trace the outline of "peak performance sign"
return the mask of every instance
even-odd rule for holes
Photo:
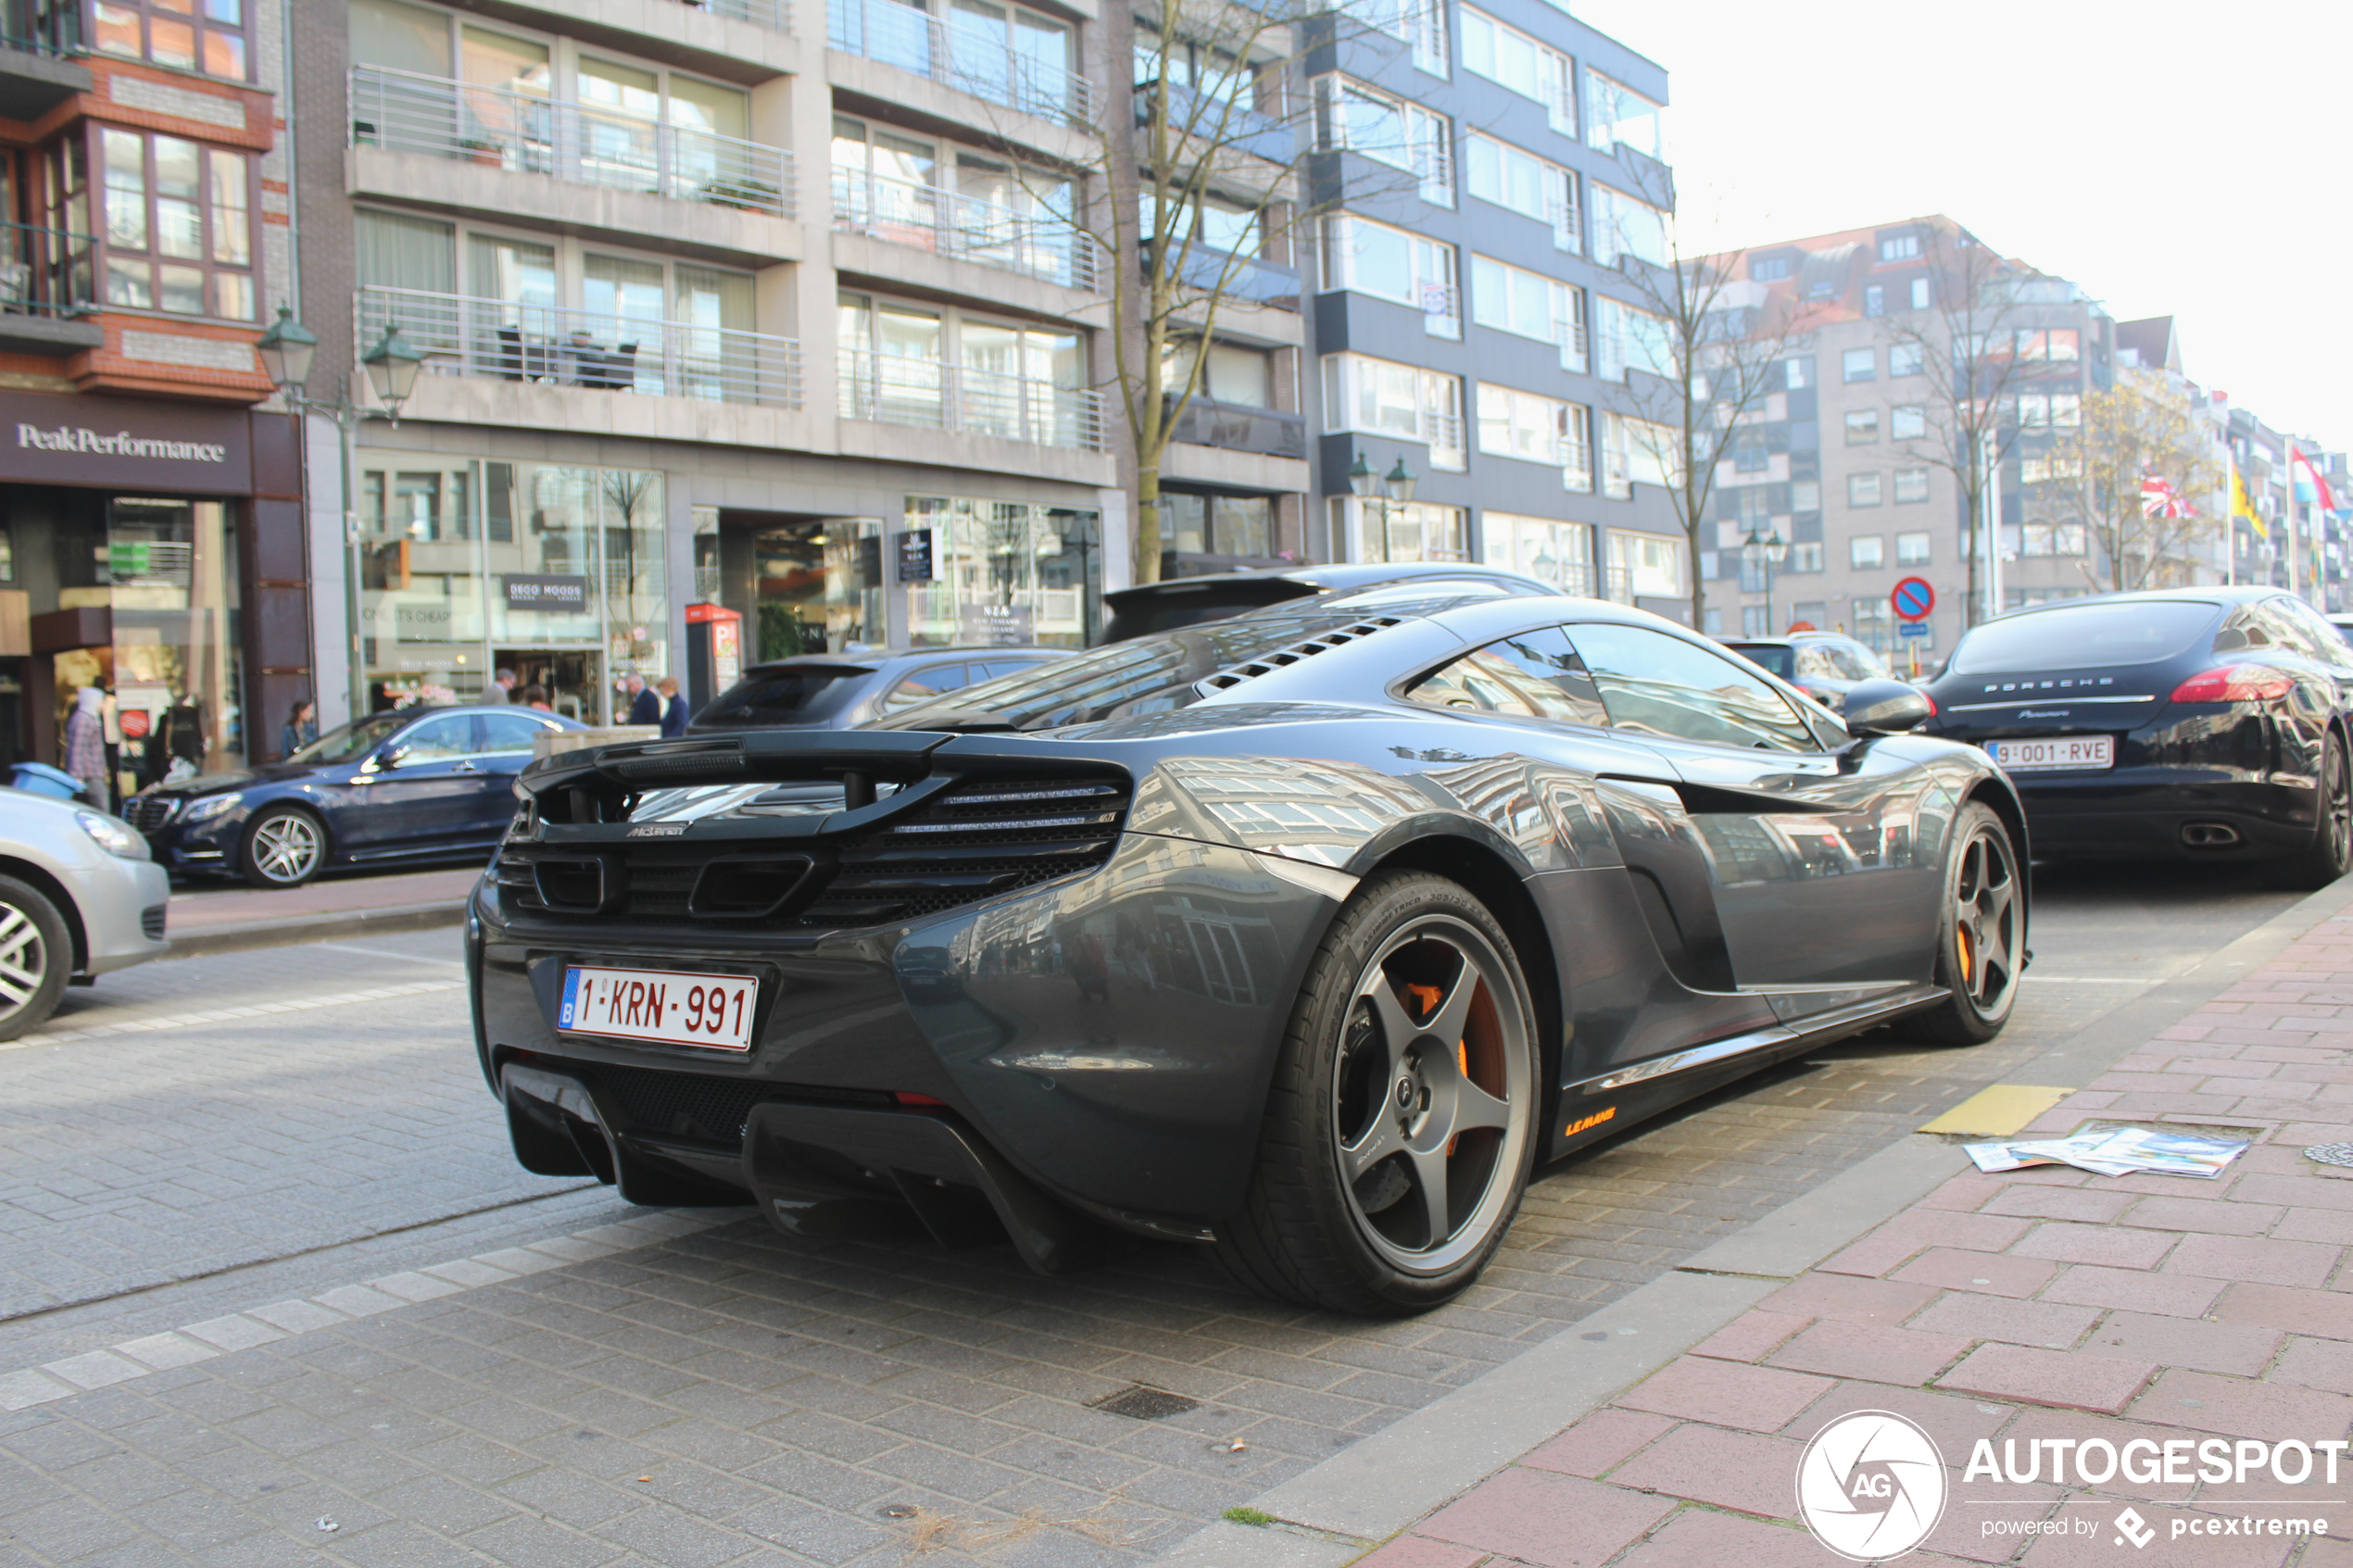
[[[95,486],[112,489],[209,494],[245,494],[251,492],[251,417],[245,409],[89,396],[0,392],[0,481]]]

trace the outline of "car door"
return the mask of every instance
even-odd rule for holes
[[[1669,762],[1683,784],[1682,802],[1706,847],[1715,902],[1735,980],[1743,986],[1817,985],[1927,978],[1941,894],[1942,843],[1921,843],[1919,830],[1935,784],[1926,770],[1876,742],[1839,750],[1844,733],[1819,715],[1809,717],[1758,674],[1716,650],[1661,630],[1614,622],[1586,622],[1563,628],[1592,677],[1613,730],[1630,733]]]
[[[511,822],[516,806],[512,786],[517,776],[533,760],[535,737],[560,726],[524,711],[481,711],[474,714],[476,753],[470,759],[480,771],[480,788],[476,810],[468,829],[469,839],[485,846],[497,842]]]
[[[472,825],[483,808],[483,771],[475,759],[474,715],[467,711],[432,715],[394,735],[364,769],[357,809],[348,813],[355,826],[347,834],[355,858],[364,859],[447,850],[466,842]]]

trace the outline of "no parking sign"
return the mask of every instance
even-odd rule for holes
[[[1901,580],[1894,587],[1891,595],[1891,603],[1895,614],[1901,621],[1914,621],[1923,620],[1933,610],[1934,594],[1931,585],[1924,579],[1915,576]]]

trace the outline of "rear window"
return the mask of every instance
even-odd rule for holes
[[[983,711],[1001,715],[1021,729],[1041,729],[1184,709],[1200,699],[1193,687],[1203,677],[1365,619],[1364,609],[1327,608],[1311,599],[1300,605],[1270,608],[1143,640],[1108,646],[975,685],[878,721],[876,728],[922,729],[925,715],[948,710]]]
[[[1948,674],[1992,674],[2074,668],[2115,667],[2158,663],[2177,658],[2202,643],[2217,621],[2221,607],[2214,603],[2191,601],[2110,600],[2056,607],[1987,622],[1968,633],[1950,657]]]
[[[697,726],[747,728],[822,723],[845,707],[872,671],[855,666],[797,666],[779,671],[749,673],[695,717]]]
[[[1763,645],[1733,643],[1727,645],[1733,651],[1780,679],[1794,680],[1794,650],[1786,645]]]

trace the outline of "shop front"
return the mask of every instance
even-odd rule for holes
[[[101,690],[110,800],[168,777],[236,769],[277,755],[279,729],[295,704],[312,696],[297,448],[288,420],[195,404],[0,391],[0,762],[61,759],[64,724],[85,687]]]

